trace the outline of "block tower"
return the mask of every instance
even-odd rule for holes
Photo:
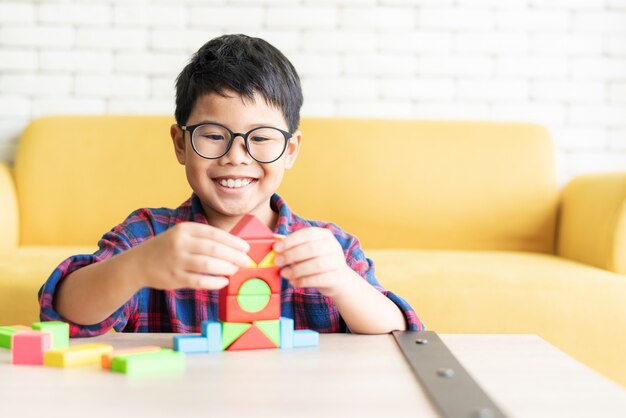
[[[230,277],[229,284],[220,290],[219,297],[219,309],[218,316],[223,328],[223,346],[227,344],[226,350],[236,350],[260,348],[278,348],[280,344],[280,299],[281,283],[279,267],[274,264],[275,252],[271,249],[279,237],[274,235],[272,231],[257,218],[251,215],[245,215],[242,220],[229,232],[249,242],[250,248],[248,255],[250,259],[249,264]],[[233,342],[229,344],[229,340],[234,338]]]
[[[219,291],[218,321],[203,321],[201,325],[201,335],[175,335],[173,341],[174,349],[181,352],[194,353],[256,349],[310,347],[319,345],[319,334],[312,330],[294,330],[294,319],[281,317],[281,281],[279,267],[274,264],[275,254],[271,247],[283,236],[276,235],[257,218],[251,215],[245,215],[230,233],[247,241],[250,245],[248,265],[229,277],[229,284]]]

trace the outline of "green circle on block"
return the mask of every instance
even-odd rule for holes
[[[242,284],[238,293],[237,298],[238,303],[243,310],[250,312],[257,312],[261,310],[269,303],[271,292],[269,285],[264,280],[257,278],[251,278]]]

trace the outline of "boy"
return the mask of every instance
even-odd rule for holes
[[[227,232],[246,214],[253,214],[277,233],[287,236],[275,244],[276,262],[282,268],[281,315],[294,318],[296,327],[326,332],[386,333],[396,330],[422,329],[422,324],[406,302],[381,287],[375,278],[373,264],[364,255],[357,240],[332,224],[305,220],[292,213],[276,192],[286,170],[294,166],[303,136],[298,129],[302,95],[299,78],[293,66],[281,52],[263,40],[242,35],[228,35],[211,40],[198,50],[176,80],[176,123],[170,130],[177,160],[185,167],[187,179],[193,191],[192,197],[176,209],[140,209],[103,236],[95,254],[71,256],[55,270],[39,292],[42,320],[64,320],[70,323],[72,337],[102,334],[110,329],[127,332],[199,332],[202,320],[217,320],[218,289],[229,283],[227,277],[246,265],[248,244]]]

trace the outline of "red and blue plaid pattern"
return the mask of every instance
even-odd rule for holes
[[[195,289],[161,290],[145,288],[139,291],[129,300],[101,323],[87,326],[70,323],[70,334],[74,337],[92,336],[103,334],[112,328],[119,332],[159,332],[198,333],[203,320],[218,320],[218,291]],[[60,316],[53,306],[54,294],[59,283],[72,272],[82,267],[109,258],[161,233],[179,223],[190,221],[208,224],[198,197],[194,195],[177,208],[139,209],[131,214],[124,222],[105,234],[98,243],[99,249],[93,254],[75,255],[65,260],[55,269],[39,291],[40,317],[42,321],[66,320]],[[349,266],[399,307],[403,313],[409,330],[423,330],[424,326],[408,303],[393,293],[382,288],[375,276],[373,262],[365,256],[357,239],[333,224],[306,220],[295,215],[276,193],[271,200],[271,207],[280,214],[274,230],[276,234],[287,235],[300,229],[314,226],[330,229],[342,247]],[[312,329],[322,333],[349,332],[332,299],[324,296],[315,289],[294,288],[283,278],[281,286],[281,316],[295,319],[295,329]]]

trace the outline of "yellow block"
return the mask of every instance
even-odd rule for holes
[[[246,268],[256,268],[257,266],[257,265],[252,258],[248,257],[249,258],[248,265],[247,263]]]
[[[75,367],[93,365],[99,365],[101,362],[102,355],[113,351],[113,346],[105,344],[91,343],[92,344],[77,345],[67,348],[48,351],[44,355],[44,365],[51,367]]]
[[[126,349],[115,350],[111,352],[106,353],[101,355],[101,367],[104,369],[111,369],[111,364],[114,357],[125,355],[142,353],[147,352],[158,351],[162,348],[158,346],[142,346],[140,347],[134,347]]]
[[[274,261],[276,254],[272,249],[266,256],[265,256],[259,264],[258,267],[261,268],[274,267],[275,265]]]

